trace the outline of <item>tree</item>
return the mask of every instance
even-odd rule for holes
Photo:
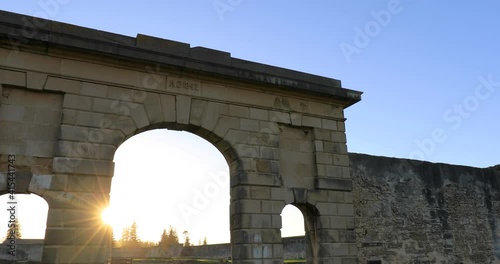
[[[137,223],[134,221],[131,226],[123,228],[122,235],[120,242],[122,247],[130,247],[139,246],[140,242],[140,241],[137,234]]]
[[[164,229],[159,242],[159,246],[162,251],[164,251],[168,249],[168,243],[167,245],[168,235],[166,229]]]
[[[170,225],[168,232],[164,229],[162,234],[161,237],[159,244],[160,249],[164,252],[168,252],[171,247],[177,245],[179,245],[179,241],[177,233],[175,229],[171,226]]]
[[[189,247],[191,246],[190,242],[189,233],[188,231],[184,231],[183,233],[185,241],[184,243],[184,247]]]
[[[185,242],[184,243],[181,253],[182,256],[191,256],[192,250],[192,245],[190,241],[189,233],[188,231],[184,231],[183,233]]]
[[[167,240],[169,245],[175,245],[179,244],[179,239],[177,233],[177,232],[171,225],[169,228],[168,236],[168,240]]]
[[[203,241],[203,245],[207,245],[207,237],[205,236]]]
[[[4,242],[8,240],[9,239],[20,239],[22,238],[21,227],[20,222],[19,224],[18,219],[15,219],[14,222],[8,224],[8,228]]]
[[[111,228],[112,227],[108,225],[109,230],[110,228],[111,235],[111,247],[113,248],[117,247],[117,241],[116,241],[114,232],[112,228]]]
[[[163,230],[160,241],[158,244],[163,256],[168,256],[172,257],[178,255],[181,248],[182,244],[179,243],[179,239],[177,233],[177,231],[171,226],[170,225],[168,231],[165,229]]]
[[[138,237],[137,230],[137,223],[134,221],[130,227],[130,231],[129,238],[130,243],[134,246],[139,244],[140,241]]]
[[[125,227],[124,229],[123,227],[121,239],[119,240],[120,242],[120,246],[127,246],[129,239],[130,235],[130,231],[129,227]]]

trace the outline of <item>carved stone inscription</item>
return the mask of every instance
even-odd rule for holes
[[[167,77],[167,90],[174,92],[178,92],[190,94],[194,95],[198,95],[201,94],[201,85],[199,81],[195,81],[193,80],[180,78],[172,77]]]

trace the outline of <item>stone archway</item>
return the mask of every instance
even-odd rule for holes
[[[313,205],[317,214],[314,223],[319,222],[315,251],[319,261],[356,260],[355,244],[350,235],[353,231],[352,186],[346,145],[344,109],[360,100],[360,92],[342,88],[340,81],[232,58],[228,53],[142,35],[133,38],[5,12],[1,12],[0,21],[4,26],[0,30],[0,82],[2,93],[0,100],[0,122],[9,129],[3,130],[0,151],[3,161],[7,155],[16,155],[20,160],[37,159],[46,169],[36,177],[43,179],[35,184],[49,205],[49,218],[44,249],[43,263],[106,263],[109,249],[110,233],[100,220],[100,210],[107,206],[113,170],[113,155],[119,145],[130,136],[145,130],[161,127],[189,131],[206,139],[222,152],[229,164],[231,177],[231,236],[233,263],[263,263],[282,261],[282,247],[279,232],[281,225],[281,209],[288,203]],[[38,169],[37,164],[24,162],[30,172]],[[26,35],[27,27],[38,25],[30,31],[35,34]],[[37,22],[26,25],[25,20]],[[12,45],[14,39],[18,45]]]

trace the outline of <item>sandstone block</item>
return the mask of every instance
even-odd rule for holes
[[[250,111],[248,107],[236,105],[229,105],[228,114],[231,116],[243,118],[249,118],[249,113]]]
[[[105,98],[107,96],[108,92],[108,86],[103,84],[96,83],[82,82],[81,87],[80,94],[95,97],[101,97]]]
[[[177,95],[176,98],[176,112],[177,122],[181,124],[189,124],[190,111],[191,107],[191,97],[181,95]]]
[[[322,126],[321,119],[316,117],[309,116],[303,115],[302,118],[302,125],[305,126],[310,127],[321,128]]]
[[[347,154],[340,155],[338,154],[333,154],[333,164],[340,166],[343,166],[348,167],[349,165],[349,159]]]
[[[345,126],[345,122],[343,121],[337,121],[337,130],[341,132],[345,132],[346,131]]]
[[[319,164],[326,164],[326,165],[334,163],[333,162],[333,156],[331,154],[322,152],[317,152],[315,153],[316,161]]]
[[[49,76],[45,84],[44,89],[45,90],[55,91],[59,91],[71,94],[79,94],[80,92],[81,87],[81,83],[78,81],[68,79],[60,78]]]
[[[148,116],[142,104],[138,104],[135,108],[131,110],[131,116],[137,128],[143,128],[147,127],[150,123]]]
[[[290,124],[291,122],[290,114],[289,113],[274,111],[270,111],[269,114],[270,118],[269,119],[270,121],[285,124]]]
[[[320,202],[316,203],[316,207],[322,215],[337,215],[338,213],[338,205],[335,203],[329,202],[331,203],[325,202]]]
[[[143,99],[143,105],[145,109],[150,123],[158,123],[163,121],[164,119],[163,113],[162,106],[159,95],[155,93],[147,93],[143,92],[146,94],[144,101]]]
[[[354,211],[353,204],[339,204],[337,205],[338,209],[338,213],[339,215],[348,216],[352,216],[354,215]]]
[[[162,106],[163,120],[166,122],[175,122],[177,114],[176,113],[176,108],[175,97],[173,96],[161,94],[160,96],[161,106]]]
[[[236,214],[245,213],[261,213],[261,204],[260,200],[239,200],[234,202],[230,205],[235,209],[231,211]]]
[[[68,180],[67,187],[69,191],[88,192],[94,191],[96,187],[96,184],[97,180],[95,176],[88,176],[72,175],[68,177]]]
[[[315,128],[314,130],[313,128],[314,139],[319,140],[327,141],[331,141],[331,132],[330,130]]]
[[[232,183],[233,186],[238,185],[245,185],[266,186],[271,186],[280,187],[281,185],[281,181],[279,175],[275,174],[265,174],[249,172],[240,172],[237,176],[236,174]]]
[[[251,189],[250,190],[250,197],[253,199],[260,199],[258,200],[266,199],[266,200],[271,198],[271,188],[269,187],[256,186],[252,186],[247,188]]]
[[[352,182],[353,181],[349,180],[334,178],[319,178],[319,176],[316,180],[316,188],[321,189],[331,190],[348,191],[352,191]]]
[[[59,139],[73,141],[87,141],[88,139],[89,132],[87,127],[73,126],[65,125],[61,125],[60,128],[60,132]]]
[[[342,143],[346,143],[346,136],[344,132],[337,132],[335,131],[331,133],[332,137],[331,138],[332,141]]]
[[[321,128],[331,130],[336,130],[338,129],[337,125],[337,121],[335,120],[325,119],[321,119]]]
[[[330,228],[339,229],[345,229],[347,228],[346,219],[345,217],[341,217],[331,216],[330,219]]]
[[[314,140],[315,151],[318,152],[322,152],[324,151],[323,142],[324,141],[318,140]]]
[[[302,119],[302,114],[298,113],[292,113],[290,114],[291,120],[291,124],[294,126],[303,126]]]
[[[32,72],[30,71],[26,73],[27,82],[26,84],[27,88],[38,90],[43,90],[43,88],[47,79],[47,74],[43,73],[35,72]]]
[[[54,172],[59,173],[85,174],[90,175],[113,176],[114,163],[110,161],[103,161],[84,159],[73,158],[59,157],[55,157],[53,161],[53,166]]]
[[[74,239],[75,229],[73,228],[54,228],[48,227],[50,228],[47,228],[44,241],[45,245],[70,245],[74,243]]]
[[[285,206],[285,205],[284,201],[264,200],[261,205],[262,207],[262,213],[267,214],[281,214],[282,211]]]
[[[207,109],[202,122],[201,126],[209,131],[213,131],[217,124],[221,115],[227,115],[229,111],[229,108],[227,104],[208,102]]]
[[[0,83],[7,85],[10,85],[24,87],[26,86],[26,74],[25,72],[17,71],[6,70],[0,69]]]
[[[259,131],[260,127],[259,125],[259,121],[251,119],[241,118],[240,119],[240,129],[247,131],[251,131],[255,132]]]
[[[266,121],[270,120],[269,119],[269,111],[267,110],[256,108],[249,108],[249,117],[252,119]]]
[[[206,111],[207,105],[207,101],[193,99],[191,103],[190,118],[189,123],[198,126],[200,126],[203,118],[203,116]]]
[[[26,144],[25,153],[26,156],[39,157],[44,157],[48,158],[53,157],[54,151],[56,147],[56,142],[54,141],[48,141],[30,140],[26,140]]]

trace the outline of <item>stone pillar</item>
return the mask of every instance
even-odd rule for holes
[[[277,199],[273,200],[274,189],[280,189],[269,186],[249,185],[239,184],[231,188],[231,233],[232,255],[233,263],[283,263],[283,247],[281,239],[281,212],[285,205],[284,201]],[[261,180],[265,177],[274,177],[269,175],[265,176],[261,175]],[[256,175],[254,178],[247,178],[255,180],[260,178]],[[240,172],[239,177],[245,177]]]
[[[340,263],[357,264],[357,246],[355,242],[354,223],[354,218],[351,212],[352,210],[352,204],[332,204],[331,207],[337,207],[338,213],[331,211],[327,212],[323,211],[323,214],[320,218],[320,226],[317,231],[318,255],[318,263]],[[342,209],[345,205],[348,209]]]
[[[281,240],[281,217],[279,213],[263,213],[261,209],[261,203],[268,202],[261,200],[242,200],[233,201],[231,208],[232,208],[231,221],[231,233],[232,253],[233,263],[281,263],[283,260],[283,246]]]
[[[55,158],[53,164],[55,174],[54,179],[58,179],[59,185],[52,185],[43,195],[49,205],[48,218],[42,263],[51,263],[66,264],[73,263],[102,264],[107,263],[111,236],[111,228],[103,223],[101,217],[102,209],[108,206],[113,163],[109,161],[97,161],[73,158]]]
[[[72,263],[107,263],[108,253],[107,255],[109,241],[111,238],[111,231],[109,226],[103,224],[100,218],[100,214],[93,213],[91,210],[81,210],[68,207],[66,208],[54,208],[49,209],[49,220],[47,225],[42,262],[45,263],[57,263],[61,264]]]

